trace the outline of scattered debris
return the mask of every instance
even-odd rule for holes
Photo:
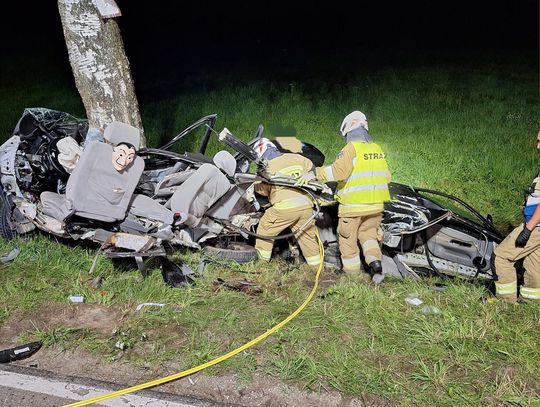
[[[118,340],[115,344],[116,349],[125,350],[129,347],[127,343],[126,342],[122,340]]]
[[[103,284],[104,280],[105,279],[101,276],[98,276],[92,280],[91,285],[92,287],[97,289],[98,288]]]
[[[442,313],[440,309],[437,307],[430,305],[424,305],[421,310],[422,314],[427,315],[439,315]]]
[[[161,303],[153,303],[150,302],[146,303],[142,303],[138,305],[137,306],[135,311],[138,312],[144,307],[147,306],[163,307],[167,304]]]
[[[182,263],[180,267],[177,264],[173,263],[165,257],[160,257],[160,266],[163,278],[166,284],[172,287],[181,287],[194,286],[195,284],[194,280],[188,276],[194,274],[192,269],[188,266]]]
[[[92,274],[96,268],[98,259],[101,252],[102,247],[100,247],[100,248],[97,252],[94,258],[90,269],[89,270],[89,274]]]
[[[221,286],[231,290],[238,291],[242,292],[248,295],[257,295],[263,292],[262,286],[245,280],[236,282],[227,282],[219,277],[214,283],[214,285],[221,287]]]
[[[3,263],[8,263],[12,261],[19,255],[21,249],[17,248],[12,249],[9,253],[5,254],[0,257],[0,262]]]
[[[416,293],[412,293],[414,294],[409,294],[405,299],[405,300],[409,305],[418,306],[422,304],[423,302]]]
[[[69,296],[69,301],[73,303],[84,303],[84,296],[80,295],[72,295],[74,296]]]
[[[32,342],[27,344],[12,348],[3,350],[0,350],[0,363],[7,363],[26,358],[30,356],[39,350],[42,346],[42,342]]]
[[[439,292],[445,291],[447,289],[447,285],[440,283],[436,283],[430,288],[434,291]]]
[[[207,264],[207,261],[204,259],[202,259],[199,263],[197,267],[196,274],[197,276],[202,277],[206,268]]]

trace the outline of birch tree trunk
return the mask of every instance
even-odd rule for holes
[[[76,86],[81,96],[86,111],[90,126],[102,129],[113,121],[120,121],[131,125],[141,130],[141,146],[145,145],[141,119],[128,60],[126,56],[119,28],[114,18],[103,20],[92,0],[58,0],[58,6],[61,19],[70,62],[74,75]]]

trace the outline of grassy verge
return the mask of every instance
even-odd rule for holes
[[[337,277],[326,271],[322,277],[325,286],[306,310],[286,327],[259,345],[208,371],[211,376],[232,371],[242,380],[249,381],[254,373],[265,373],[315,391],[338,390],[347,395],[375,395],[396,403],[422,405],[453,405],[457,400],[470,406],[510,402],[520,405],[533,405],[540,391],[537,381],[540,344],[537,333],[540,310],[538,306],[515,306],[501,303],[489,304],[479,300],[485,293],[483,287],[460,281],[446,282],[446,291],[433,290],[437,280],[415,281],[390,281],[375,290],[358,277]],[[173,363],[180,369],[188,368],[216,357],[248,341],[286,317],[307,295],[313,279],[312,273],[277,260],[268,265],[210,264],[194,288],[172,289],[165,286],[157,269],[141,283],[136,271],[118,272],[107,259],[99,259],[96,273],[106,279],[100,289],[92,288],[91,281],[95,276],[88,275],[94,253],[80,248],[69,248],[42,236],[33,238],[0,245],[2,251],[18,245],[24,249],[12,265],[2,267],[0,274],[0,315],[4,321],[13,313],[23,311],[30,320],[40,310],[98,305],[124,315],[109,332],[101,332],[67,321],[58,325],[31,326],[23,335],[23,339],[40,339],[47,345],[70,349],[82,347],[112,362],[120,360],[146,367],[154,367],[166,362]],[[213,282],[219,277],[228,280],[248,279],[260,283],[264,293],[253,296],[217,287]],[[411,293],[417,293],[426,304],[434,305],[443,312],[439,315],[424,315],[419,308],[407,305],[404,298]],[[194,268],[200,260],[200,253],[178,252],[185,261]],[[84,295],[87,304],[70,306],[66,297],[76,294]],[[145,302],[165,303],[164,308],[148,307],[135,313],[136,305]]]

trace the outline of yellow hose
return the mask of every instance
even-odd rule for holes
[[[197,366],[181,372],[158,379],[99,396],[66,405],[63,407],[73,407],[84,406],[131,393],[166,383],[195,373],[224,361],[253,346],[266,338],[280,329],[302,312],[311,300],[317,290],[320,274],[323,270],[324,258],[324,248],[317,232],[316,235],[319,246],[319,251],[321,258],[321,263],[315,275],[315,283],[310,293],[301,305],[292,313],[282,321],[264,333],[241,346],[221,356]]]

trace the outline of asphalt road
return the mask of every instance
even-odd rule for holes
[[[38,407],[61,406],[121,389],[117,385],[88,379],[74,377],[58,376],[49,372],[9,365],[0,365],[0,407]],[[100,402],[99,406],[123,407],[224,407],[229,405],[206,401],[150,390],[145,390],[136,393],[114,398]]]

